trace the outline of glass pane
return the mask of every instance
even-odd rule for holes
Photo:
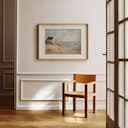
[[[108,56],[108,60],[110,61],[114,61],[114,34],[110,34],[109,37],[108,41],[109,39],[108,46],[108,50],[107,48],[108,54],[107,52]]]
[[[128,0],[125,0],[125,17],[128,17]]]
[[[112,0],[110,3],[110,10],[109,15],[110,17],[109,16],[110,24],[110,31],[113,31],[114,29],[114,0]]]
[[[118,48],[119,52],[119,58],[124,58],[124,24],[120,24],[119,27],[119,50]]]
[[[124,115],[125,117],[124,112],[124,100],[121,98],[119,98],[119,111],[118,109],[119,117],[119,126],[120,128],[124,128]]]
[[[128,21],[126,21],[125,26],[125,56],[128,60]],[[127,6],[127,8],[128,8],[128,7]],[[127,1],[128,1],[128,0],[127,0]]]
[[[110,18],[109,13],[110,15],[109,10],[109,4],[107,7],[107,32],[109,32],[109,23],[110,25],[109,20],[109,16]]]
[[[108,83],[108,88],[111,88],[109,89],[114,90],[114,64],[108,64],[108,81],[107,79]]]
[[[110,78],[109,80],[110,77],[109,73],[110,75],[109,70],[109,65],[111,64],[108,64],[107,67],[107,88],[110,88],[110,82],[109,84]]]
[[[110,107],[110,101],[109,97],[110,97],[109,91],[107,91],[107,115],[111,116],[110,115],[110,110],[109,105]]]
[[[127,98],[128,100],[128,62],[126,62],[126,66],[125,69],[126,67],[125,72],[125,98]]]
[[[126,100],[125,105],[125,128],[128,128],[128,102]]]
[[[113,121],[114,119],[114,95],[111,91],[109,97],[110,98],[110,102],[109,106],[110,112],[110,117]]]
[[[122,20],[124,17],[124,0],[119,0],[119,5],[118,3],[119,7],[119,20]]]
[[[123,96],[124,96],[124,62],[119,62],[119,77],[118,75],[119,81],[119,94]]]
[[[110,47],[109,44],[110,46],[110,35],[107,35],[107,59],[109,62],[109,55],[110,57],[109,53],[110,55],[110,49],[109,51]]]

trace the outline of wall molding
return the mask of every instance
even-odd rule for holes
[[[15,75],[21,76],[19,75],[26,76],[31,76],[40,75],[44,76],[45,74],[45,76],[58,75],[73,75],[73,73],[63,73],[53,72],[55,73],[51,72],[46,73],[48,72],[45,73],[44,71],[44,73],[40,72],[19,72]]]
[[[42,82],[42,87],[43,85],[44,87],[43,82],[49,83],[50,81],[52,83],[56,82],[60,82],[60,85],[62,85],[61,83],[66,80],[71,80],[73,75],[74,74],[69,73],[65,74],[67,73],[41,73],[39,74],[17,74],[17,79],[16,96],[16,109],[19,110],[61,110],[62,108],[61,104],[62,100],[61,101],[62,97],[58,96],[57,99],[54,99],[54,98],[50,100],[31,99],[30,97],[23,96],[23,90],[25,90],[25,83],[27,86],[27,81],[29,86],[31,89],[31,83],[35,83],[34,82],[36,83],[32,85],[32,87],[36,86],[38,83],[35,82]],[[106,104],[105,106],[106,98],[107,97],[104,97],[100,96],[102,97],[97,97],[96,100],[97,106],[97,110],[105,110]],[[107,86],[103,86],[105,82],[105,77],[104,79],[102,78],[106,76],[101,74],[96,78],[98,78],[97,83],[98,81],[99,86],[100,90],[102,86],[102,88],[105,88]],[[72,109],[72,103],[70,98],[68,99],[67,100],[67,109]],[[82,109],[81,107],[82,101],[83,103],[82,99],[80,99],[76,102],[80,102],[78,104],[78,109]],[[92,100],[93,99],[89,99],[89,108],[92,108],[91,104]],[[52,88],[54,86],[54,84],[52,85],[51,83]],[[45,86],[47,86],[46,84]]]
[[[8,93],[3,92],[5,93],[0,93],[0,96],[14,96],[13,92],[6,92]]]
[[[50,76],[48,77],[53,76],[62,76],[69,77],[73,77],[73,73],[67,73],[61,72],[63,73],[53,72],[55,73],[51,72],[52,73],[48,72],[50,73],[35,72],[26,72],[28,73],[22,72],[20,72],[15,75],[20,76]],[[100,82],[106,81],[106,74],[98,74],[96,73],[97,80],[95,81]],[[83,74],[85,73],[81,73],[79,74]],[[92,73],[88,73],[86,74],[90,74]],[[93,74],[94,74],[94,73],[93,72]]]
[[[2,22],[3,26],[3,46],[2,44],[3,47],[2,54],[3,52],[2,57],[2,62],[5,63],[13,63],[17,61],[13,60],[7,60],[6,57],[5,53],[6,55],[5,51],[6,47],[5,46],[6,41],[5,43],[6,36],[5,33],[6,33],[5,26],[6,28],[5,23],[6,23],[5,20],[6,22],[5,16],[6,14],[5,7],[6,9],[5,4],[6,4],[5,1],[7,0],[2,0],[3,6],[3,24]]]
[[[2,57],[3,62],[7,62],[5,59],[5,0],[2,0],[3,6],[3,46],[2,44],[3,48],[3,52]]]
[[[73,75],[74,74],[73,72],[68,72],[67,74],[66,72],[17,72],[17,75]],[[86,73],[86,74],[95,74],[99,76],[106,76],[106,74],[103,74],[103,73],[91,73],[91,72],[90,73]],[[80,73],[80,74],[85,74],[85,72],[77,72],[78,74]],[[76,73],[76,72],[75,73]]]
[[[6,65],[2,66],[0,64],[0,68],[3,69],[3,68],[6,69],[14,69],[16,67],[14,66],[4,66]]]
[[[24,97],[23,96],[23,87],[25,86],[24,83],[25,82],[43,82],[41,83],[46,82],[48,83],[51,82],[49,83],[54,82],[61,82],[61,83],[66,80],[69,80],[67,79],[62,79],[64,80],[60,79],[35,79],[25,78],[27,79],[23,78],[25,79],[20,79],[19,91],[18,89],[19,93],[19,97],[18,95],[19,99],[18,97],[19,101],[24,102],[40,102],[53,101],[61,101],[61,98],[52,99],[48,100],[41,100],[29,99],[28,97],[28,99]]]
[[[8,88],[10,87],[6,87],[6,80],[5,79],[7,74],[14,74],[14,72],[12,71],[3,71],[3,85],[2,83],[3,90],[13,90],[14,88],[12,87]]]

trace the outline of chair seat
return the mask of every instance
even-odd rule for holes
[[[71,97],[77,96],[82,98],[86,97],[85,96],[84,92],[76,91],[68,91],[63,94],[65,95]],[[89,98],[91,96],[96,96],[96,93],[92,92],[89,92],[88,94]]]

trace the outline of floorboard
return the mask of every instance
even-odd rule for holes
[[[74,113],[71,111],[66,111],[66,115],[64,116],[63,117],[61,111],[57,111],[53,110],[49,111],[23,111],[5,110],[0,110],[0,128],[105,128],[105,122],[106,118],[105,115],[105,111],[97,111],[96,114],[89,112],[88,117],[87,119],[84,118],[84,114],[80,111],[78,111],[75,113]]]

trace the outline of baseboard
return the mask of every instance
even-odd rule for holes
[[[28,104],[21,104],[17,105],[16,110],[62,110],[62,103],[57,103],[59,102],[54,103],[56,102],[52,103],[45,102],[43,103],[31,103],[27,105]],[[96,101],[96,110],[106,110],[106,107],[105,100],[98,100],[100,101]],[[82,110],[84,109],[84,105],[83,105],[82,101],[79,101],[77,104],[77,110]],[[68,110],[72,110],[72,105],[71,103],[67,103],[66,108]],[[92,104],[90,100],[88,107],[89,110],[93,109],[92,108]]]

